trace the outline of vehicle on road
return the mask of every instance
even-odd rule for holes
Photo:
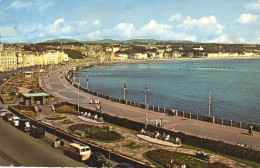
[[[40,127],[32,127],[31,132],[30,130],[30,135],[36,138],[44,138],[45,136],[45,129]]]
[[[0,117],[2,118],[7,112],[7,111],[3,109],[1,110],[0,111]]]
[[[195,157],[202,160],[206,161],[210,161],[211,159],[211,157],[203,152],[204,151],[197,151]]]
[[[19,119],[19,123],[18,127],[20,130],[28,132],[31,131],[31,120],[29,119],[21,119],[20,121]]]
[[[101,153],[93,153],[89,156],[91,157],[86,161],[86,165],[87,164],[92,167],[112,167],[112,164],[108,161],[107,160],[105,156],[106,155],[104,155]]]
[[[115,168],[135,168],[133,166],[127,163],[121,163],[119,164],[114,167]]]
[[[65,154],[75,159],[80,161],[84,161],[88,160],[91,154],[91,150],[89,146],[83,144],[77,143],[71,143],[68,148],[65,152]]]
[[[3,117],[4,120],[7,121],[11,121],[13,116],[15,115],[12,113],[6,113]]]
[[[13,116],[11,121],[12,125],[16,126],[15,127],[19,126],[19,121],[21,118],[17,116]]]

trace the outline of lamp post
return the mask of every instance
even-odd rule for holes
[[[89,79],[87,75],[86,79],[87,83],[87,90],[88,88],[88,83]]]
[[[79,105],[80,102],[79,101],[79,89],[80,83],[80,79],[78,79],[78,112],[79,110],[80,103]]]
[[[145,131],[147,128],[147,119],[148,121],[147,116],[147,92],[149,92],[149,86],[145,86],[143,89],[145,96]]]

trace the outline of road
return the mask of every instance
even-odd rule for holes
[[[0,122],[0,166],[9,166],[14,165],[12,166],[39,167],[87,167],[84,163],[74,160],[64,155],[62,150],[52,148],[50,144],[42,139],[36,139],[30,136],[29,133],[25,133],[17,129],[8,122],[4,121],[1,117]]]
[[[210,139],[218,140],[223,141],[227,143],[236,144],[237,142],[245,144],[252,145],[256,148],[260,149],[260,132],[254,132],[254,136],[247,135],[247,130],[238,128],[215,124],[210,123],[181,117],[173,116],[169,116],[162,113],[153,112],[148,110],[148,118],[150,124],[154,124],[156,119],[163,119],[166,129],[173,129],[176,131],[184,132],[184,133],[201,137],[205,135]],[[140,122],[144,122],[145,114],[145,110],[139,108],[126,105],[114,102],[101,98],[91,95],[81,91],[79,93],[80,101],[80,105],[90,109],[95,110],[95,104],[89,104],[90,98],[100,99],[102,103],[102,111],[109,114],[127,118],[133,120]],[[67,70],[64,66],[53,71],[49,77],[45,76],[42,82],[46,90],[59,97],[60,97],[60,101],[68,101],[76,103],[78,102],[78,92],[76,88],[68,83],[65,78],[61,78],[63,73]]]

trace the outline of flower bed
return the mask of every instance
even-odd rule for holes
[[[169,167],[171,159],[172,159],[174,165],[176,166],[180,166],[184,164],[185,164],[187,168],[228,168],[230,167],[226,165],[218,162],[210,163],[198,160],[198,159],[191,155],[183,154],[166,150],[161,149],[157,150],[147,151],[146,156],[150,159],[161,165],[165,167]]]
[[[76,130],[80,131],[85,132],[85,138],[90,138],[95,140],[109,142],[122,140],[123,138],[120,134],[114,131],[108,131],[96,126],[89,125],[85,124],[77,124],[73,125],[68,128],[71,132],[75,133]]]
[[[73,107],[67,105],[64,105],[60,106],[56,107],[58,106],[55,107],[55,112],[60,113],[70,113],[78,115],[80,115],[80,111],[78,111]]]
[[[67,116],[63,115],[53,115],[46,117],[46,119],[51,120],[59,120],[67,118]]]
[[[60,123],[64,124],[68,124],[75,123],[69,119],[65,119]]]
[[[34,118],[36,117],[36,113],[34,111],[34,107],[33,106],[29,106],[17,105],[12,106],[17,109],[19,111],[25,115],[29,117]]]

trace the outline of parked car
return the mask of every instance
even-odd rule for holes
[[[0,117],[2,118],[7,112],[7,111],[3,109],[1,110],[0,111]]]
[[[211,157],[207,155],[202,151],[197,151],[195,157],[205,161],[210,161],[211,159]]]
[[[18,125],[19,127],[19,123],[20,117],[16,116],[13,116],[11,122],[13,125],[17,127]]]
[[[68,148],[65,152],[65,154],[75,159],[80,161],[84,161],[88,160],[91,154],[91,150],[89,146],[83,144],[77,143],[71,143]]]
[[[15,115],[12,113],[6,113],[3,117],[4,120],[7,121],[11,121],[13,116]]]
[[[31,120],[29,119],[22,119],[18,121],[20,122],[19,123],[18,128],[22,130],[23,131],[27,131],[25,132],[31,131]]]
[[[119,164],[114,167],[115,168],[135,168],[133,166],[127,163],[121,163]]]
[[[36,138],[44,138],[45,136],[45,129],[40,127],[33,127],[30,132],[30,135]]]
[[[101,153],[92,153],[90,156],[90,157],[86,162],[89,166],[94,167],[112,167],[112,164],[111,163],[107,161],[106,156]]]

